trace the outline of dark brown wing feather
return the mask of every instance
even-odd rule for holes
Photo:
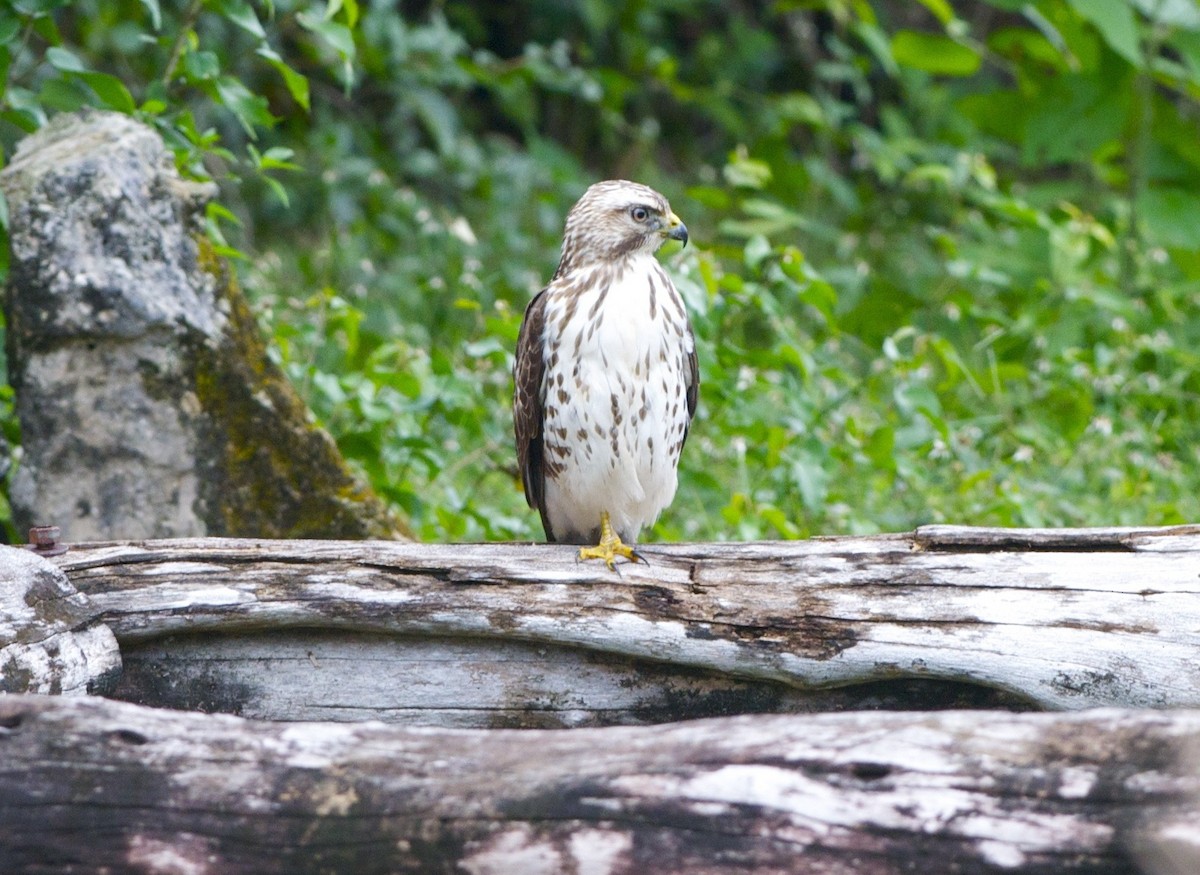
[[[548,541],[555,541],[547,516],[544,501],[545,472],[543,465],[543,407],[541,392],[545,368],[543,341],[545,318],[545,289],[532,299],[526,308],[518,339],[514,367],[514,387],[513,410],[517,456],[526,498],[529,505],[539,511]]]
[[[694,417],[698,402],[699,382],[698,361],[694,333],[689,321],[687,328],[688,335],[691,341],[692,350],[688,356],[685,388],[686,392],[685,396],[688,414],[688,423],[684,431],[681,447],[685,444],[690,430],[690,424]]]

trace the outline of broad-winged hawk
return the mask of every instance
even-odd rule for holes
[[[687,242],[688,231],[661,194],[645,186],[621,179],[592,184],[567,215],[561,260],[548,286],[529,302],[520,331],[514,371],[514,420],[518,458],[527,502],[539,511],[548,541],[599,546],[580,549],[582,558],[603,558],[611,568],[616,557],[640,558],[632,548],[643,526],[652,523],[677,493],[677,466],[698,398],[698,375],[694,336],[680,295],[654,255],[667,238]]]

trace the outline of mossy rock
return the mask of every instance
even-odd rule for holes
[[[406,527],[350,468],[271,358],[234,273],[204,235],[198,219],[216,187],[181,180],[158,133],[124,115],[87,111],[61,117],[23,142],[0,180],[10,205],[11,264],[6,299],[8,368],[22,427],[23,455],[10,489],[16,525],[58,524],[67,540],[211,535],[283,538],[407,538]]]

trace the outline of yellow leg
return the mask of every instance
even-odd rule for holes
[[[622,556],[632,562],[645,561],[634,549],[624,544],[611,526],[609,515],[607,511],[603,511],[601,515],[601,527],[599,543],[596,547],[581,547],[578,556],[579,560],[596,559],[602,559],[609,569],[615,569],[615,560],[617,556]]]

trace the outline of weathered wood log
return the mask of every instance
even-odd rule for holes
[[[596,564],[577,564],[571,548],[542,545],[422,545],[370,542],[281,542],[204,539],[80,546],[57,560],[78,588],[89,595],[121,642],[126,669],[122,695],[136,701],[278,719],[377,717],[404,722],[470,726],[567,726],[676,719],[717,714],[851,707],[972,705],[1069,709],[1103,706],[1200,707],[1200,531],[1194,528],[1019,531],[929,527],[911,534],[771,543],[647,546],[650,566],[623,566],[619,576]],[[961,684],[930,700],[925,697],[932,682]]]
[[[0,545],[0,693],[28,693],[76,694],[109,692],[115,684],[121,667],[118,643],[110,630],[96,618],[96,612],[87,599],[70,584],[63,572],[45,559],[27,550]]]
[[[431,730],[377,724],[274,724],[150,709],[103,700],[0,696],[0,872],[283,873],[598,873],[897,873],[914,871],[1050,873],[1191,874],[1200,855],[1200,712],[1097,711],[1064,715],[965,712],[737,717],[660,726],[555,731]]]

